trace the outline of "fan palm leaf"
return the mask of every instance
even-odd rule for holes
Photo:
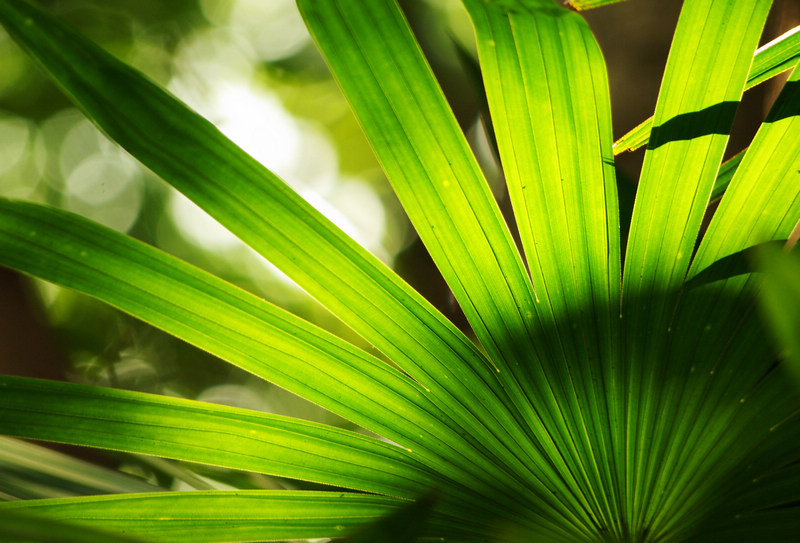
[[[474,343],[407,284],[205,120],[131,68],[24,0],[0,2],[0,22],[102,131],[259,252],[388,358],[392,364],[172,256],[62,210],[6,199],[0,200],[0,263],[102,300],[271,382],[299,394],[384,439],[285,417],[141,393],[7,376],[0,378],[0,431],[10,436],[112,449],[327,484],[328,490],[133,493],[0,503],[0,532],[6,537],[47,541],[29,514],[67,522],[69,538],[88,524],[86,539],[136,537],[156,541],[242,541],[334,537],[476,541],[797,541],[800,533],[800,390],[767,338],[756,304],[763,277],[733,264],[752,247],[788,239],[800,218],[800,72],[794,71],[746,153],[720,169],[734,113],[746,87],[797,64],[796,33],[755,52],[770,6],[769,0],[687,0],[681,14],[652,123],[627,246],[622,259],[608,85],[603,56],[582,16],[547,0],[463,0],[475,30],[485,90],[522,245],[522,254],[395,0],[297,0],[306,24],[351,105],[387,177],[476,334]],[[712,196],[723,198],[707,232],[701,236],[701,222]]]

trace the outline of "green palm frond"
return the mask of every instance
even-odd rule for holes
[[[129,493],[0,502],[0,537],[47,542],[47,530],[63,529],[64,540],[253,541],[347,536],[350,541],[383,540],[610,542],[800,541],[800,393],[796,373],[796,312],[779,297],[796,300],[795,262],[771,263],[772,277],[759,303],[763,274],[742,266],[744,255],[790,238],[800,219],[800,73],[795,69],[748,149],[726,164],[721,164],[736,107],[745,89],[798,64],[798,32],[755,51],[770,7],[769,0],[686,0],[680,17],[652,123],[613,146],[608,83],[603,55],[582,16],[549,0],[463,0],[475,32],[486,97],[524,255],[518,251],[497,202],[395,0],[298,0],[298,7],[403,206],[474,330],[475,343],[400,278],[204,119],[152,82],[26,0],[0,1],[0,23],[105,133],[275,265],[378,350],[372,354],[173,256],[63,210],[0,198],[0,265],[88,294],[352,421],[371,435],[275,415],[129,391],[8,376],[0,377],[0,432],[9,436],[103,448],[300,480],[321,485],[320,491],[266,490]],[[614,153],[648,142],[625,257],[621,253]],[[705,233],[701,224],[711,199],[722,199]],[[789,354],[772,347],[771,330]],[[760,310],[778,320],[765,327]]]

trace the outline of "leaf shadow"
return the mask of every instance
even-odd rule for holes
[[[676,115],[659,125],[652,128],[647,149],[655,149],[671,142],[689,140],[712,134],[728,135],[731,129],[738,105],[737,101],[725,101],[700,110]]]
[[[680,114],[670,118],[661,124],[652,128],[647,149],[655,149],[671,142],[689,140],[708,135],[715,134],[726,135],[730,133],[739,103],[738,101],[724,101],[699,110]],[[778,98],[765,119],[764,123],[773,123],[791,117],[800,116],[800,81],[788,81],[784,86]]]

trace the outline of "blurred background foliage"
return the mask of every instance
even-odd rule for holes
[[[465,321],[397,202],[355,120],[308,35],[292,0],[54,0],[38,2],[122,59],[136,67],[215,123],[226,135],[277,174],[360,243],[400,273],[459,326],[466,328]],[[192,204],[107,140],[0,29],[0,196],[32,200],[68,209],[142,240],[212,272],[360,345],[370,348],[280,273]],[[79,381],[222,403],[349,426],[323,410],[85,296],[0,269],[0,369],[3,373]],[[678,0],[633,0],[586,14],[607,56],[616,138],[652,114],[671,37],[681,4]],[[475,150],[509,222],[513,223],[498,166],[480,118],[481,98],[465,66],[463,51],[475,57],[471,28],[459,0],[403,0],[402,5],[463,128]],[[729,149],[731,155],[747,145],[778,88],[775,84],[750,92],[743,103]],[[632,209],[634,184],[643,155],[639,151],[617,159],[623,216]],[[799,22],[800,4],[795,0],[777,1],[764,43]],[[132,464],[126,468],[156,482],[192,479],[146,460]],[[237,480],[237,485],[264,487],[276,482]],[[112,453],[96,453],[105,464],[117,465]]]

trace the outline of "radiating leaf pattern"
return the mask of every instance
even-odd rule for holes
[[[475,159],[395,0],[298,0],[299,9],[409,216],[473,327],[475,345],[405,283],[199,116],[142,76],[24,0],[0,1],[0,21],[102,130],[279,267],[392,361],[393,365],[169,255],[64,211],[0,198],[0,263],[98,298],[353,421],[378,437],[273,415],[121,390],[0,376],[0,430],[7,435],[104,448],[258,473],[325,485],[328,490],[162,492],[0,502],[0,535],[47,542],[42,530],[23,527],[33,514],[64,525],[64,540],[96,540],[107,532],[157,541],[223,541],[347,537],[353,542],[383,538],[458,541],[592,541],[621,542],[794,541],[800,531],[800,389],[770,343],[758,310],[770,311],[784,339],[796,323],[778,298],[795,290],[790,275],[763,288],[764,309],[757,307],[763,276],[748,266],[748,256],[797,235],[800,218],[800,72],[795,71],[748,149],[721,165],[732,117],[744,89],[797,65],[800,37],[796,30],[755,51],[770,7],[770,0],[685,0],[653,120],[612,147],[608,83],[602,54],[579,10],[612,1],[570,1],[571,10],[548,0],[463,0],[475,30],[483,83],[525,257],[520,255]],[[625,255],[622,259],[613,154],[649,140]],[[700,226],[710,200],[722,198],[706,232]]]

